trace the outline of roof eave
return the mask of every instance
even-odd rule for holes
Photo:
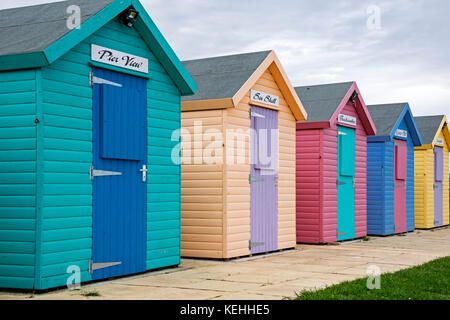
[[[37,68],[49,65],[48,61],[44,53],[45,52],[30,52],[32,53],[16,54],[14,55],[0,56],[0,71],[8,71],[26,69]]]
[[[186,101],[182,101],[181,104],[181,111],[184,112],[193,111],[206,110],[225,109],[229,108],[233,108],[234,106],[232,98],[226,98],[224,99],[218,99],[202,100]]]
[[[331,127],[331,125],[330,121],[317,121],[313,122],[297,122],[296,125],[296,129],[299,130],[318,129],[326,129]]]

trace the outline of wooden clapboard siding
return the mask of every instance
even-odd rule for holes
[[[416,228],[434,228],[434,195],[433,191],[434,177],[434,158],[433,149],[415,149],[415,222]]]
[[[205,157],[205,149],[212,143],[211,138],[206,132],[217,132],[223,135],[223,110],[212,110],[210,111],[201,111],[183,112],[181,116],[182,135],[181,142],[182,154],[181,185],[181,255],[187,257],[210,258],[223,258],[224,232],[224,203],[223,199],[224,187],[224,173],[223,148],[221,145],[219,155],[213,152]],[[220,145],[224,143],[219,141]]]
[[[321,207],[321,232],[320,243],[325,243],[335,241],[337,240],[336,233],[337,235],[337,188],[336,184],[337,178],[338,145],[337,134],[337,127],[335,127],[323,130],[322,147],[323,149],[321,154],[322,158],[321,176],[322,182],[321,186],[323,194],[320,205]]]
[[[249,255],[250,227],[250,185],[248,181],[248,177],[250,173],[250,124],[249,111],[250,107],[249,103],[250,93],[245,96],[235,108],[226,110],[225,123],[227,132],[226,149],[226,171],[225,180],[226,190],[225,194],[226,200],[225,225],[226,240],[225,249],[225,257],[228,258]]]
[[[322,152],[320,147],[323,142],[323,131],[318,129],[312,129],[310,130],[297,130],[296,135],[297,139],[296,144],[296,168],[296,240],[300,243],[320,243],[321,225],[321,200],[324,195],[321,186],[321,156]]]
[[[368,193],[367,212],[368,234],[374,234],[385,235],[386,230],[386,221],[385,217],[387,212],[393,214],[393,207],[386,208],[385,199],[385,181],[387,180],[382,178],[386,175],[393,178],[393,170],[385,168],[385,159],[386,143],[381,141],[369,142],[367,147],[368,165],[367,163],[368,168],[367,183]],[[391,166],[393,168],[392,163]]]
[[[26,70],[24,71],[0,72],[0,79],[0,287],[11,287],[23,289],[33,289],[35,285],[36,239],[36,227],[37,223],[36,214],[36,142],[37,132],[35,123],[37,98],[37,70]]]

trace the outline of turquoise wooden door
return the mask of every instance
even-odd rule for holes
[[[356,129],[338,126],[338,160],[337,191],[338,195],[337,230],[337,235],[338,241],[353,239],[355,238],[355,192],[354,188],[355,168],[355,130]]]

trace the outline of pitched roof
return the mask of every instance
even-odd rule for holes
[[[397,103],[395,104],[388,104],[372,105],[368,105],[367,107],[377,129],[377,136],[390,136],[405,108],[409,104],[405,103]]]
[[[187,97],[183,97],[182,101],[208,100],[229,98],[233,97],[258,68],[271,52],[271,51],[258,52],[232,55],[184,61],[182,62],[197,84],[198,89],[195,95]]]
[[[343,83],[339,83],[319,85],[295,87],[295,90],[299,96],[308,114],[307,122],[329,121],[350,89],[354,82],[345,82]]]
[[[443,120],[445,116],[443,115],[438,115],[436,116],[423,116],[414,118],[421,135],[424,144],[433,144],[435,137],[441,126]]]
[[[193,76],[198,85],[197,93],[193,96],[182,98],[182,111],[190,111],[220,109],[231,108],[236,107],[240,101],[244,98],[259,79],[268,69],[271,73],[273,78],[297,121],[303,121],[307,118],[307,114],[286,73],[277,56],[274,51],[263,51],[261,52],[249,53],[203,59],[193,60],[183,62],[186,68]]]
[[[37,5],[26,7],[8,9],[0,11],[0,56],[33,52],[42,51],[71,31],[67,26],[67,20],[70,15],[66,12],[69,5],[75,4],[79,6],[81,10],[81,22],[83,23],[112,3],[114,0],[80,0],[76,1],[67,1]]]
[[[117,16],[126,9],[132,6],[140,13],[134,27],[139,33],[166,70],[183,95],[192,94],[196,92],[196,85],[144,8],[138,0],[70,0],[40,5],[0,10],[0,71],[42,67],[48,66]],[[67,20],[71,14],[67,13],[69,5],[76,5],[80,7],[82,16],[80,29],[70,30],[67,26]]]

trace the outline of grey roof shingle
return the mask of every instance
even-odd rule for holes
[[[0,56],[37,52],[42,51],[71,31],[67,26],[67,19],[71,15],[67,13],[67,8],[71,5],[78,5],[81,10],[81,22],[84,22],[106,7],[115,0],[72,0],[32,6],[8,9],[0,11]]]
[[[353,82],[346,82],[340,83],[309,86],[304,86],[294,87],[308,115],[308,118],[306,122],[329,121],[336,110],[353,84]]]
[[[396,103],[394,104],[389,104],[371,105],[367,106],[369,112],[376,127],[377,131],[376,136],[389,136],[394,128],[400,116],[408,103]]]
[[[444,115],[439,115],[435,116],[426,116],[416,117],[414,118],[419,131],[422,138],[423,144],[432,144],[437,132],[438,131],[444,117]]]
[[[191,101],[232,98],[237,92],[251,76],[272,51],[257,52],[225,56],[201,59],[185,61],[182,62],[197,84],[198,88],[196,94],[192,96],[182,97],[182,101]]]

